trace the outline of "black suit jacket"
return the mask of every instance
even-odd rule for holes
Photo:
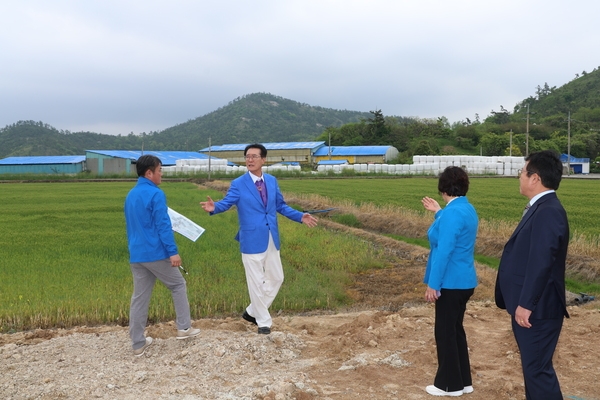
[[[530,319],[543,319],[568,317],[565,295],[565,268],[569,234],[569,229],[566,212],[554,192],[540,197],[522,219],[504,247],[496,282],[495,299],[498,307],[505,309],[514,316],[517,305],[532,311]]]

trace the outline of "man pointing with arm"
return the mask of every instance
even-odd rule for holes
[[[272,323],[269,309],[279,290],[284,278],[280,255],[280,243],[277,213],[297,222],[313,227],[317,225],[317,219],[308,213],[299,212],[286,204],[274,176],[262,173],[262,167],[266,161],[267,149],[261,144],[252,144],[245,147],[244,154],[248,172],[237,179],[233,180],[225,197],[216,203],[208,196],[208,201],[200,203],[203,209],[213,215],[229,210],[234,205],[238,208],[239,230],[236,237],[240,245],[250,299],[250,304],[241,316],[247,321],[257,325],[259,334],[270,334]]]

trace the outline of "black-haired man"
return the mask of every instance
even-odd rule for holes
[[[192,328],[186,283],[178,268],[182,263],[175,241],[164,192],[158,188],[162,180],[162,164],[159,158],[151,155],[143,155],[137,160],[136,167],[139,181],[126,197],[124,210],[125,214],[131,270],[133,275],[134,291],[131,299],[129,325],[131,341],[135,356],[141,356],[154,340],[150,337],[145,337],[144,332],[147,321],[149,304],[155,282],[158,278],[171,292],[176,313],[177,339],[184,339],[198,335],[201,330]]]
[[[528,156],[524,167],[519,175],[520,193],[529,199],[521,220],[505,246],[500,263],[496,284],[496,304],[507,311],[512,317],[512,329],[520,351],[527,399],[559,400],[563,398],[552,360],[562,326],[564,317],[568,317],[565,295],[565,267],[569,236],[569,227],[566,213],[555,193],[559,186],[562,175],[562,164],[557,154],[551,151],[541,151]]]

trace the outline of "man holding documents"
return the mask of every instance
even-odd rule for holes
[[[171,292],[174,303],[176,315],[177,339],[184,339],[198,335],[201,330],[192,328],[186,283],[179,270],[181,262],[175,241],[164,192],[158,188],[162,179],[162,163],[156,156],[144,155],[137,160],[136,167],[138,178],[137,184],[127,195],[124,207],[131,267],[134,285],[134,292],[131,299],[129,323],[130,335],[135,356],[141,356],[154,340],[150,337],[145,337],[144,332],[147,321],[149,304],[155,282],[158,278]]]
[[[236,205],[240,227],[236,237],[240,244],[251,304],[243,312],[242,318],[258,326],[258,334],[270,334],[272,323],[269,308],[274,300],[283,281],[283,270],[280,257],[280,244],[277,213],[297,222],[301,222],[310,227],[316,226],[318,220],[308,213],[303,213],[288,206],[285,202],[278,186],[276,178],[268,174],[263,174],[262,167],[266,160],[267,150],[262,144],[252,144],[245,147],[244,154],[247,168],[249,172],[232,181],[228,193],[222,200],[215,202],[208,196],[208,201],[200,203],[203,209],[212,215],[226,211]]]

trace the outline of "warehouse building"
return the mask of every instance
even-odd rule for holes
[[[560,158],[566,172],[566,174],[588,174],[590,170],[590,158],[576,158],[571,155],[570,156],[566,154],[561,154]]]
[[[266,164],[268,165],[285,162],[297,162],[301,164],[307,164],[311,165],[316,162],[313,157],[313,153],[318,149],[323,146],[325,142],[276,142],[274,143],[261,143],[267,150],[267,155]],[[249,144],[226,144],[222,145],[208,147],[200,150],[201,153],[228,160],[237,164],[245,164],[244,154],[244,149]]]
[[[85,170],[86,157],[82,155],[75,155],[73,156],[38,156],[8,157],[0,160],[0,174],[76,174]]]
[[[135,167],[135,163],[140,156],[145,155],[153,155],[157,157],[161,160],[163,166],[175,166],[177,160],[208,159],[208,156],[197,152],[175,151],[144,151],[110,150],[86,150],[86,159],[87,169],[92,172],[98,174],[136,174]]]
[[[315,163],[326,160],[344,160],[351,164],[372,163],[387,163],[397,158],[398,156],[398,150],[392,146],[324,146],[314,152],[314,159]]]

